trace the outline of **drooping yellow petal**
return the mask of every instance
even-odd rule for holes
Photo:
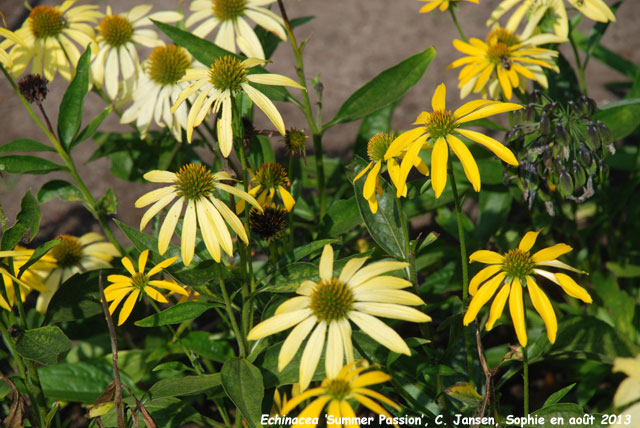
[[[324,392],[326,388],[317,387],[319,388],[313,388],[303,392],[302,393],[292,397],[283,407],[281,412],[284,416],[287,414],[301,403],[312,397],[318,396]]]
[[[342,428],[343,424],[337,421],[341,421],[341,410],[340,401],[334,399],[329,402],[329,404],[326,415],[328,419],[329,416],[333,417],[327,421],[327,428]]]
[[[165,253],[168,248],[173,233],[175,229],[181,213],[184,201],[184,197],[180,197],[169,210],[161,227],[158,237],[158,250],[161,255]]]
[[[368,175],[364,185],[363,191],[363,195],[365,199],[370,199],[374,194],[378,175],[381,168],[382,162],[376,162]]]
[[[135,304],[140,293],[140,290],[133,290],[127,298],[120,311],[118,321],[118,326],[122,325],[128,318]]]
[[[307,421],[312,421],[317,418],[318,418],[322,410],[331,398],[329,395],[324,395],[319,397],[308,405],[298,416],[298,423],[292,426],[291,428],[316,428],[317,425],[314,423],[308,424]]]
[[[447,143],[444,138],[440,137],[437,140],[433,148],[431,158],[431,168],[432,184],[436,198],[439,198],[445,187],[447,179],[448,155],[449,150]]]
[[[501,270],[502,266],[494,264],[484,268],[475,275],[471,280],[469,284],[469,295],[474,296],[478,288],[478,286],[494,275]]]
[[[423,135],[426,131],[424,127],[419,127],[404,132],[394,139],[388,148],[383,159],[387,160],[393,157],[398,157],[401,153],[404,150],[413,142],[418,138]]]
[[[282,186],[278,186],[278,190],[285,206],[286,210],[290,212],[295,204],[295,201],[291,194]]]
[[[359,270],[368,259],[368,257],[360,257],[358,258],[353,258],[348,261],[344,266],[341,272],[339,277],[339,281],[344,283],[348,283],[356,272]]]
[[[187,266],[191,263],[194,255],[197,226],[196,213],[195,204],[193,200],[189,200],[187,206],[185,213],[182,230],[181,245],[181,255],[184,265]]]
[[[567,294],[571,296],[579,299],[587,303],[592,303],[592,299],[589,294],[584,288],[579,285],[569,276],[563,273],[554,273],[555,276],[563,289]]]
[[[448,135],[446,138],[449,145],[462,164],[466,176],[472,185],[475,191],[479,193],[481,186],[481,182],[479,170],[475,161],[469,150],[462,141],[453,135]]]
[[[511,290],[509,300],[509,305],[510,313],[519,342],[523,347],[527,345],[527,335],[525,321],[525,315],[523,302],[522,287],[519,280],[514,278],[511,286]]]
[[[492,329],[495,323],[500,317],[503,311],[505,304],[510,293],[510,284],[504,284],[502,288],[498,292],[495,297],[490,309],[489,317],[485,325],[486,330],[488,331]]]
[[[554,343],[556,338],[557,328],[557,321],[555,313],[551,304],[547,296],[538,286],[531,276],[527,276],[527,287],[534,307],[543,320],[544,321],[550,343]]]
[[[286,132],[284,123],[280,114],[271,100],[259,91],[248,84],[243,84],[242,87],[245,92],[249,97],[267,116],[281,134],[285,135]]]
[[[270,85],[285,86],[294,87],[299,89],[306,90],[306,88],[288,77],[282,75],[269,73],[262,73],[260,74],[250,74],[246,77],[248,81],[259,84],[266,85]]]
[[[301,390],[307,389],[312,379],[321,356],[324,345],[327,327],[327,323],[321,320],[311,334],[303,352],[300,362],[299,375],[299,381]]]
[[[351,382],[351,388],[362,388],[367,386],[374,385],[386,382],[390,380],[391,376],[381,371],[370,371],[358,377]]]
[[[457,128],[454,132],[459,133],[468,138],[486,147],[502,160],[511,165],[517,166],[518,162],[515,156],[511,151],[511,150],[496,140],[479,132],[461,128]]]
[[[364,175],[371,167],[374,163],[375,162],[370,162],[365,168],[356,175],[352,182],[353,183],[354,183]]]
[[[523,106],[518,104],[512,103],[493,103],[480,109],[479,109],[457,120],[456,119],[456,123],[463,123],[487,117],[506,112],[518,110],[523,108]]]
[[[396,197],[402,196],[406,191],[406,181],[409,173],[415,162],[417,158],[422,145],[419,139],[411,144],[404,156],[400,168],[400,173],[397,182],[396,186],[397,188]]]
[[[469,325],[476,317],[481,308],[491,299],[500,285],[501,285],[506,275],[503,271],[489,280],[481,287],[477,291],[473,297],[468,307],[463,320],[463,325]]]
[[[315,317],[309,317],[294,327],[282,344],[278,358],[278,370],[281,371],[286,367],[293,358],[299,349],[302,343],[307,337],[316,324],[317,320]]]
[[[370,315],[361,312],[351,311],[349,317],[358,327],[372,338],[389,349],[395,352],[407,355],[411,355],[410,350],[402,338],[396,332],[381,321]]]
[[[327,347],[325,355],[325,366],[326,376],[329,378],[335,378],[338,374],[343,365],[344,357],[343,343],[339,328],[336,321],[329,323],[327,339]]]
[[[263,321],[254,327],[249,333],[247,337],[248,340],[256,340],[279,332],[287,329],[303,321],[311,315],[312,311],[308,308],[304,308],[296,311],[286,312],[282,314],[276,315]]]

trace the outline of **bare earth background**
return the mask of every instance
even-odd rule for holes
[[[445,71],[446,66],[462,55],[452,47],[452,40],[459,37],[448,13],[418,14],[422,3],[416,0],[284,0],[290,18],[315,16],[311,22],[296,30],[298,41],[309,38],[305,53],[305,66],[309,78],[319,75],[324,86],[323,116],[325,121],[333,117],[344,100],[359,87],[383,70],[433,45],[438,53],[420,83],[409,92],[395,111],[393,123],[395,129],[407,129],[420,111],[428,108],[435,86],[444,81],[447,87],[447,107],[455,108],[461,103],[457,89],[457,70]],[[95,143],[88,141],[74,150],[73,156],[80,168],[80,173],[97,199],[111,186],[119,199],[118,218],[130,225],[137,225],[144,211],[133,208],[134,200],[150,189],[149,185],[123,182],[109,173],[109,162],[105,159],[84,165],[95,149]],[[30,138],[47,143],[46,138],[33,122],[5,79],[0,77],[0,145],[18,138]],[[81,205],[55,200],[42,205],[43,220],[38,242],[62,233],[78,234],[97,229],[97,225]],[[636,25],[640,19],[640,0],[626,0],[617,12],[617,23],[612,23],[601,43],[630,61],[640,62],[640,39]],[[12,176],[5,174],[0,177],[0,203],[11,226],[19,209],[21,196],[29,189],[36,193],[42,184],[54,178],[68,178],[63,174],[56,173],[45,176]],[[458,18],[467,36],[484,39],[487,32],[485,21],[499,0],[481,0],[479,5],[464,3],[458,10]],[[593,59],[589,65],[586,76],[590,95],[600,105],[613,101],[615,97],[604,88],[603,84],[624,77]],[[325,134],[325,151],[330,155],[349,154],[359,125],[355,123],[335,127]],[[178,8],[179,3],[188,12],[189,1],[161,0],[144,2],[119,0],[105,1],[94,1],[103,11],[109,3],[115,13],[127,11],[138,3],[154,3],[154,11]],[[289,45],[281,43],[268,70],[295,78],[294,60]],[[27,15],[22,0],[0,0],[0,10],[6,15],[10,29],[16,29]],[[45,107],[52,122],[56,124],[58,105],[68,82],[58,76],[51,84]],[[287,126],[305,127],[304,117],[295,107],[283,103],[278,105]],[[89,93],[85,106],[85,124],[106,106],[97,95]],[[117,116],[113,115],[103,123],[101,130],[130,130],[128,126],[119,124]],[[263,114],[257,112],[257,126],[271,127]],[[587,32],[593,22],[584,18],[582,29]],[[56,5],[60,1],[42,0],[38,4]],[[276,147],[282,144],[277,137],[272,139]],[[149,52],[142,52],[140,58],[145,59]],[[570,58],[570,53],[565,45],[565,55]]]

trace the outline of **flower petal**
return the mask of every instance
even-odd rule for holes
[[[523,347],[527,345],[527,335],[525,321],[525,315],[523,303],[522,288],[520,281],[514,277],[511,287],[509,302],[510,313],[519,342]]]
[[[466,129],[458,128],[454,131],[486,147],[502,160],[511,165],[517,166],[518,162],[515,156],[511,151],[511,150],[496,140],[481,133]]]
[[[436,89],[432,98],[432,108],[434,111],[441,110],[446,110],[446,88],[444,84],[445,83],[441,83]]]
[[[506,275],[504,272],[501,272],[489,280],[481,287],[478,290],[472,299],[468,307],[463,320],[463,325],[469,325],[476,317],[481,308],[491,299],[500,285],[501,285]]]
[[[592,299],[587,291],[582,287],[575,282],[572,278],[567,275],[563,273],[554,273],[555,276],[563,289],[567,294],[571,296],[579,299],[587,303],[592,303]]]
[[[503,311],[506,302],[508,297],[509,297],[511,285],[509,284],[504,284],[502,288],[497,293],[491,306],[490,311],[489,318],[485,325],[486,330],[488,331],[492,329],[495,323],[500,317]]]
[[[255,326],[249,333],[247,337],[248,340],[256,340],[279,332],[287,329],[303,321],[312,314],[311,310],[307,308],[295,311],[287,312],[271,317]]]
[[[130,295],[127,298],[120,311],[118,321],[118,326],[122,325],[126,321],[130,314],[141,291],[136,289],[136,290],[132,291]]]
[[[180,197],[169,210],[162,224],[158,237],[158,250],[161,255],[165,253],[169,246],[170,241],[181,213],[184,201],[184,197]]]
[[[466,145],[458,138],[453,135],[448,135],[446,138],[449,145],[462,164],[466,177],[471,183],[476,192],[480,192],[481,182],[478,167],[474,159]]]
[[[432,184],[436,198],[439,198],[445,187],[447,179],[447,166],[449,150],[447,143],[444,138],[440,137],[437,140],[433,148],[431,159],[431,170]]]
[[[298,351],[302,343],[307,337],[317,322],[316,317],[312,316],[299,323],[298,325],[294,327],[282,344],[278,358],[278,371],[282,371],[291,361]]]
[[[314,330],[310,337],[304,350],[300,361],[299,376],[300,389],[303,391],[308,387],[312,379],[321,356],[324,345],[327,327],[327,323],[322,320]]]
[[[560,256],[572,251],[572,247],[568,245],[563,243],[559,243],[551,247],[545,248],[535,253],[531,256],[531,260],[536,263],[549,261],[557,259]]]
[[[473,253],[469,256],[469,262],[478,262],[488,264],[502,264],[504,261],[504,257],[501,255],[495,252],[487,250],[480,250]]]
[[[409,263],[393,261],[380,261],[378,262],[372,263],[357,271],[348,282],[351,287],[357,287],[367,281],[383,273],[396,270],[402,269],[408,266]]]
[[[491,265],[484,268],[475,275],[471,280],[469,284],[469,295],[474,296],[478,288],[478,286],[494,275],[503,268],[501,265]]]
[[[407,355],[411,355],[410,350],[400,335],[384,323],[371,315],[355,311],[349,312],[349,318],[362,330],[372,338],[389,349],[395,352]]]
[[[432,319],[427,315],[413,308],[400,304],[387,303],[369,302],[357,302],[352,305],[354,309],[367,314],[379,317],[398,319],[413,322],[428,322]]]
[[[535,243],[540,231],[529,231],[531,232],[527,232],[521,240],[518,248],[523,252],[528,252],[532,248]]]
[[[368,257],[357,257],[351,259],[346,263],[341,272],[339,277],[339,281],[344,283],[348,283],[353,276],[362,266],[368,259]]]
[[[334,253],[332,248],[330,244],[326,244],[324,247],[323,252],[321,256],[319,267],[319,274],[320,278],[324,281],[330,281],[333,277],[333,263]]]
[[[325,355],[325,369],[327,378],[335,378],[338,374],[343,366],[344,356],[343,343],[339,327],[338,326],[336,321],[329,323],[327,339],[327,347]]]
[[[551,344],[555,342],[557,331],[557,321],[555,313],[551,304],[547,296],[538,286],[531,276],[527,276],[526,280],[527,282],[527,286],[531,300],[535,309],[539,313],[545,324],[548,338]]]

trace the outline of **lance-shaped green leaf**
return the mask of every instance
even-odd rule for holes
[[[70,149],[74,147],[87,139],[91,138],[95,133],[100,125],[104,120],[111,112],[113,108],[112,106],[108,106],[88,124],[73,141],[70,146]]]
[[[435,48],[431,47],[424,51],[408,58],[396,65],[382,72],[351,95],[343,104],[336,115],[325,127],[359,119],[379,110],[400,99],[408,90],[420,80],[436,53]]]
[[[2,241],[0,245],[0,250],[5,251],[12,250],[20,241],[25,234],[29,231],[28,239],[29,243],[35,236],[39,229],[41,214],[40,207],[37,201],[29,190],[24,196],[21,202],[21,209],[16,220],[16,224],[5,232],[2,237]]]
[[[170,307],[162,311],[135,322],[135,325],[141,327],[152,327],[170,324],[177,324],[184,321],[196,319],[198,317],[208,310],[216,306],[223,308],[225,307],[222,305],[218,305],[205,302],[195,301],[188,301]]]
[[[64,201],[79,201],[83,200],[83,196],[80,190],[74,185],[64,180],[52,180],[43,185],[37,193],[37,198],[40,203],[45,203],[57,197]]]
[[[395,196],[395,190],[380,176],[380,181],[383,191],[383,196],[378,195],[378,210],[376,214],[372,213],[367,200],[364,199],[363,194],[364,184],[366,179],[364,176],[353,184],[357,204],[362,218],[370,234],[377,244],[388,254],[399,259],[406,260],[406,242],[400,222],[405,220],[400,218],[396,205]],[[347,178],[352,182],[355,175],[368,165],[360,158],[356,156],[353,162],[347,166]]]
[[[160,380],[149,388],[149,395],[154,399],[165,397],[172,397],[199,394],[217,386],[221,385],[221,376],[219,372],[214,374],[194,376],[178,376]]]
[[[58,119],[58,133],[60,140],[64,147],[69,147],[80,129],[82,121],[82,116],[84,100],[89,88],[89,65],[91,57],[91,49],[88,47],[78,60],[74,78],[69,85],[63,97],[60,107]]]
[[[71,348],[72,344],[68,337],[57,326],[47,326],[43,327],[24,331],[18,337],[15,344],[17,352],[24,358],[35,361],[44,365],[52,365],[60,362]]]
[[[234,358],[225,362],[221,370],[222,382],[225,391],[227,395],[241,412],[247,421],[249,427],[256,428],[260,426],[261,408],[264,392],[263,379],[259,369],[245,359],[239,358]]]
[[[60,239],[54,239],[38,246],[33,252],[31,256],[26,263],[21,266],[18,273],[18,277],[21,277],[24,272],[31,266],[39,260],[51,249],[56,246],[61,242]]]
[[[23,152],[43,152],[48,151],[52,152],[56,150],[44,144],[34,140],[26,138],[21,138],[9,142],[0,146],[0,153]]]
[[[66,170],[66,167],[45,159],[39,157],[27,155],[10,155],[6,156],[0,157],[0,172],[3,172],[13,174],[46,174],[50,172]]]

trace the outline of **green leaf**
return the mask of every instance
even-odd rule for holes
[[[25,138],[20,138],[7,143],[0,146],[0,153],[21,152],[55,152],[54,149],[37,141],[31,139]]]
[[[532,344],[530,354],[532,359],[546,351],[555,354],[585,354],[591,359],[611,363],[615,357],[632,357],[638,353],[639,349],[625,337],[620,335],[616,328],[592,316],[571,316],[559,321],[556,341],[553,345],[549,344],[546,335],[540,335],[538,340]]]
[[[291,293],[295,292],[303,281],[308,280],[316,280],[319,278],[318,273],[318,266],[307,262],[297,262],[286,266],[280,269],[272,278],[269,285],[260,289],[261,292],[268,291],[272,293]]]
[[[40,259],[51,249],[56,246],[61,242],[60,239],[55,239],[44,243],[38,246],[34,251],[26,263],[21,266],[18,273],[18,277],[21,277],[24,272],[32,265]]]
[[[61,101],[58,118],[58,135],[64,147],[69,148],[81,127],[84,101],[86,95],[89,89],[89,65],[91,57],[91,50],[88,46],[85,51],[80,57],[75,71],[75,75],[68,87]]]
[[[596,112],[592,118],[601,120],[610,130],[615,140],[619,140],[630,135],[637,129],[640,124],[640,97],[636,98],[630,98],[614,102],[601,107],[598,112]]]
[[[102,212],[108,215],[113,215],[117,213],[117,208],[118,202],[117,197],[113,189],[109,187],[105,193],[105,195],[98,200],[97,203],[98,209]]]
[[[173,397],[199,394],[217,386],[221,385],[221,373],[192,376],[179,376],[163,379],[151,386],[148,392],[152,400],[164,397]]]
[[[152,327],[171,324],[177,324],[184,321],[196,319],[198,317],[208,310],[216,306],[216,305],[205,302],[195,301],[187,301],[170,307],[160,312],[135,322],[135,325],[141,327]]]
[[[548,93],[551,98],[558,101],[567,102],[578,98],[581,94],[579,83],[573,68],[562,53],[559,53],[555,63],[559,69],[559,74],[552,70],[545,70],[548,80],[549,86]]]
[[[257,357],[255,364],[261,368],[263,375],[263,379],[265,388],[271,388],[284,385],[290,385],[299,382],[299,365],[303,350],[303,346],[300,347],[291,361],[282,371],[278,370],[278,361],[280,350],[282,346],[282,342],[271,346],[264,352]],[[315,372],[312,380],[319,380],[324,379],[325,375],[324,353],[323,352]]]
[[[630,264],[623,264],[615,262],[606,262],[607,269],[614,273],[618,278],[635,278],[640,276],[640,265]]]
[[[192,331],[182,338],[182,343],[189,349],[204,357],[212,360],[216,362],[221,363],[234,356],[233,348],[225,340],[216,339],[216,335],[208,332],[197,330],[199,331]]]
[[[354,155],[366,158],[367,154],[367,148],[369,140],[378,133],[386,133],[391,132],[391,121],[392,115],[401,98],[396,101],[379,110],[364,117],[359,129],[353,151]]]
[[[258,25],[255,29],[255,33],[261,42],[265,56],[265,58],[270,59],[277,46],[283,41],[273,33]],[[292,19],[290,22],[291,27],[295,28],[304,24],[310,21],[315,18],[312,16],[309,16]]]
[[[339,200],[330,206],[322,220],[319,227],[323,235],[334,237],[339,236],[349,231],[363,222],[355,196],[348,199],[343,199]]]
[[[102,306],[100,302],[99,283],[99,276],[102,272],[104,288],[108,285],[106,279],[109,274],[117,272],[117,270],[113,269],[111,270],[91,271],[77,274],[68,279],[55,293],[47,309],[45,320],[45,324],[79,320],[91,317],[103,312]]]
[[[310,243],[296,248],[291,252],[284,254],[278,261],[275,266],[279,267],[296,262],[305,257],[317,251],[322,249],[327,244],[332,244],[338,241],[335,239],[324,239],[322,240],[317,240]]]
[[[250,428],[256,428],[260,426],[261,408],[264,392],[263,379],[259,369],[245,359],[239,358],[234,358],[225,362],[221,371],[222,383],[225,391],[228,396],[242,413]]]
[[[174,26],[156,21],[153,21],[155,25],[178,45],[184,47],[197,60],[206,66],[210,66],[219,56],[229,56],[236,57],[240,59],[244,58],[223,49],[211,42],[193,35],[187,31],[182,30]],[[291,99],[289,92],[283,86],[276,86],[252,84],[264,94],[273,101],[285,101]],[[251,67],[250,73],[258,72],[263,73],[267,71],[261,67]]]
[[[572,384],[567,386],[555,392],[549,396],[545,402],[542,407],[543,408],[553,405],[560,402],[566,395],[566,394],[570,392],[576,384],[574,383]]]
[[[599,60],[606,65],[633,79],[640,70],[639,66],[608,49],[598,44],[592,50],[591,55]],[[572,36],[580,49],[585,50],[589,49],[589,38],[584,34],[579,31],[574,29],[572,32]]]
[[[406,259],[405,248],[406,250],[406,242],[400,222],[406,219],[400,219],[396,205],[394,189],[381,177],[380,180],[383,191],[383,196],[377,196],[378,200],[378,211],[375,215],[371,211],[368,202],[362,197],[364,185],[366,178],[363,177],[353,184],[357,204],[362,218],[370,234],[377,244],[388,254],[394,257],[404,260]],[[361,158],[357,157],[347,166],[347,178],[352,182],[357,173],[367,166]]]
[[[38,368],[40,379],[46,398],[50,400],[60,400],[70,402],[77,402],[91,404],[95,403],[96,399],[103,394],[107,386],[113,379],[113,372],[111,366],[107,364],[99,364],[94,361],[90,362],[62,363],[51,366],[43,367]],[[131,384],[126,377],[122,380],[131,386]]]
[[[0,157],[0,173],[3,172],[11,174],[46,174],[55,171],[66,171],[67,167],[39,157],[27,155],[9,155]]]
[[[414,85],[420,80],[436,53],[435,48],[431,47],[424,51],[408,58],[400,63],[382,72],[351,95],[340,108],[336,116],[324,126],[327,128],[335,124],[353,121],[371,114],[398,100]]]
[[[21,202],[21,208],[16,219],[16,224],[5,232],[2,237],[2,241],[0,245],[0,250],[5,251],[12,250],[28,232],[27,241],[30,242],[35,237],[39,229],[41,217],[40,207],[37,201],[29,190],[24,196]]]
[[[493,236],[498,229],[504,225],[511,208],[512,196],[508,191],[497,192],[484,190],[479,195],[479,210],[480,214],[477,223],[477,225],[473,233],[475,238],[481,243],[485,243]]]
[[[83,201],[83,196],[80,190],[74,185],[64,180],[52,180],[43,185],[37,193],[37,198],[40,203],[45,203],[57,197],[58,198],[64,201]]]
[[[557,403],[534,412],[529,416],[533,417],[532,423],[514,424],[529,428],[548,428],[569,427],[576,428],[580,427],[589,428],[596,428],[600,427],[600,419],[594,415],[590,415],[586,414],[582,407],[573,403]],[[595,419],[587,419],[592,417]]]
[[[68,337],[56,326],[47,326],[39,328],[23,331],[17,339],[15,344],[16,350],[22,357],[34,361],[43,365],[52,365],[60,362],[71,348],[72,344]]]
[[[70,150],[77,145],[90,138],[94,135],[100,125],[108,115],[112,112],[113,106],[108,106],[88,124],[73,141],[70,146]]]
[[[463,382],[444,389],[445,393],[454,398],[466,404],[474,407],[478,407],[483,402],[483,398],[475,389],[472,385],[467,382]]]

